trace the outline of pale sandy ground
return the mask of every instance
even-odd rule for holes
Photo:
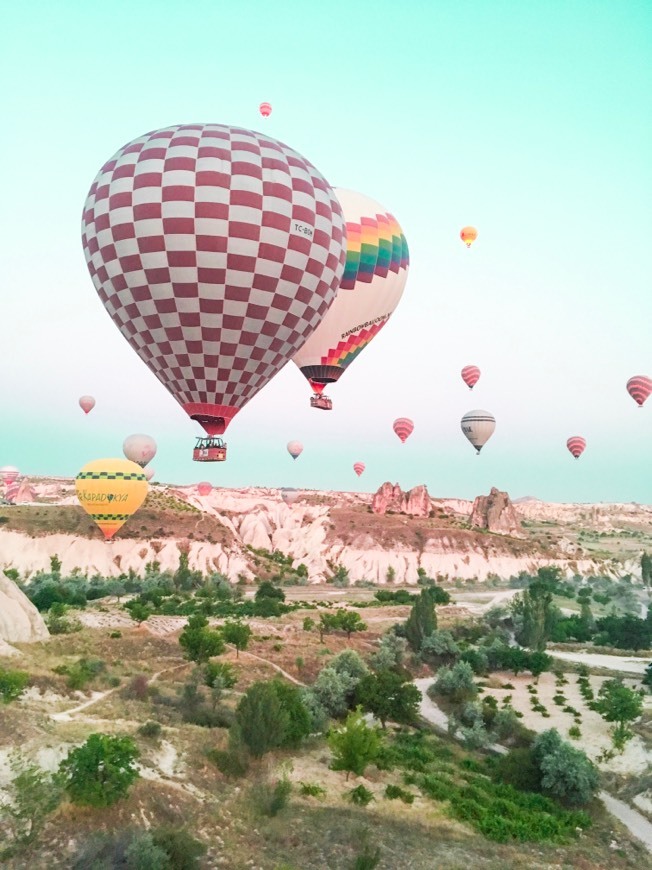
[[[554,657],[562,661],[584,664],[590,667],[601,668],[623,673],[642,675],[652,661],[652,657],[636,657],[616,656],[586,652],[568,652],[551,649],[546,651]]]

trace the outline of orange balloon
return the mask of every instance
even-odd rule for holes
[[[470,248],[471,244],[477,239],[478,233],[477,229],[472,226],[465,226],[460,232],[460,237],[463,242]]]

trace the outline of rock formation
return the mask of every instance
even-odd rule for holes
[[[387,511],[420,517],[428,517],[432,508],[431,500],[425,485],[421,485],[413,488],[408,492],[403,492],[398,484],[393,485],[386,481],[378,490],[373,497],[372,504],[372,512],[383,516]]]
[[[0,641],[25,643],[45,640],[50,636],[45,623],[39,612],[15,583],[0,572]]]
[[[500,491],[493,486],[488,496],[477,496],[473,504],[470,521],[472,527],[486,529],[490,532],[518,537],[522,537],[521,525],[514,507],[507,493]]]

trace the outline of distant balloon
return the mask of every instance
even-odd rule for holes
[[[495,430],[496,422],[494,416],[490,413],[483,410],[474,410],[468,412],[462,417],[461,424],[462,431],[467,438],[479,454],[482,448],[489,439]]]
[[[142,434],[134,434],[127,437],[123,444],[123,452],[126,458],[136,463],[144,468],[156,454],[157,450],[157,446],[155,440],[150,436]]]
[[[479,379],[481,374],[480,370],[477,366],[471,365],[466,365],[461,371],[461,376],[467,386],[472,389]]]
[[[151,481],[154,476],[155,472],[155,471],[152,467],[144,469],[144,473],[146,478],[148,482]]]
[[[197,490],[200,496],[207,496],[212,492],[213,488],[212,483],[203,481],[197,484]]]
[[[639,375],[629,379],[626,386],[627,391],[637,404],[641,407],[652,393],[652,379],[643,375]]]
[[[269,117],[272,112],[272,105],[268,102],[262,102],[259,107],[260,114],[265,118]]]
[[[287,449],[290,454],[295,461],[303,451],[303,446],[301,442],[294,440],[287,443]]]
[[[2,478],[4,484],[8,485],[12,483],[19,477],[20,473],[19,469],[14,466],[8,465],[0,468],[0,475]]]
[[[358,477],[360,477],[364,471],[366,467],[364,463],[360,462],[356,462],[353,466],[354,471]]]
[[[290,505],[296,502],[300,495],[300,493],[297,489],[291,488],[282,488],[281,491],[281,496],[283,500],[286,504]]]
[[[580,436],[573,436],[567,440],[567,447],[575,459],[578,459],[585,449],[586,445],[586,440]]]
[[[460,237],[469,249],[471,245],[477,238],[478,234],[477,228],[470,226],[465,226],[460,232]]]
[[[79,404],[86,415],[95,407],[96,401],[94,397],[88,395],[80,396]]]
[[[397,220],[376,201],[362,194],[344,189],[334,188],[346,222],[346,263],[336,299],[315,331],[294,355],[293,360],[309,383],[315,395],[319,396],[327,385],[337,381],[386,324],[401,300],[408,276],[409,260],[407,241]],[[393,356],[395,352],[390,342],[387,355]],[[325,405],[311,401],[312,406],[326,409]]]
[[[107,540],[111,539],[130,517],[141,507],[147,496],[148,484],[142,468],[127,459],[110,458],[92,461],[83,467],[76,478],[76,486],[77,496],[81,505],[98,526]]]
[[[90,188],[82,216],[82,241],[88,269],[103,305],[125,339],[186,412],[210,437],[223,435],[231,420],[295,354],[320,323],[336,296],[346,257],[346,237],[341,207],[331,187],[315,167],[294,150],[267,135],[237,127],[214,124],[186,124],[153,131],[130,141],[103,165]]]
[[[403,444],[410,435],[411,435],[414,429],[414,424],[412,420],[408,418],[397,418],[393,424],[393,429],[396,435],[397,435]]]

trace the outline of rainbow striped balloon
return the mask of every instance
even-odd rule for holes
[[[637,404],[641,407],[652,393],[652,379],[643,375],[634,376],[628,380],[626,387],[627,391]]]
[[[360,462],[357,462],[353,464],[353,469],[357,476],[360,477],[364,471],[366,467],[364,463]]]
[[[568,449],[575,459],[578,459],[584,451],[586,446],[586,440],[580,436],[572,436],[567,441],[567,447]]]
[[[374,200],[351,191],[336,188],[335,192],[344,213],[347,235],[347,251],[344,272],[336,298],[316,330],[293,359],[316,393],[320,393],[325,385],[337,381],[351,363],[382,329],[400,301],[406,283],[409,261],[407,242],[396,219]]]
[[[393,429],[396,435],[398,436],[402,443],[405,443],[406,439],[411,435],[414,429],[414,424],[412,420],[408,418],[397,418],[393,424]]]

